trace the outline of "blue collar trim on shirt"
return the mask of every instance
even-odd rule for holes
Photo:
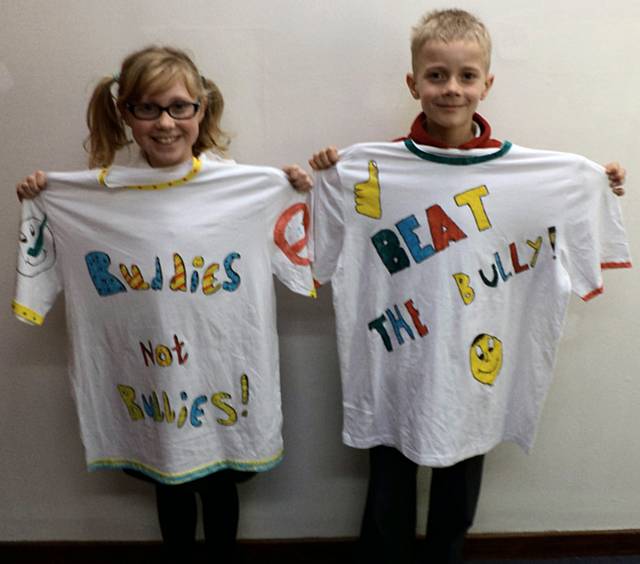
[[[488,154],[472,156],[460,156],[456,155],[449,156],[441,154],[428,153],[418,148],[411,139],[407,139],[403,142],[407,149],[422,159],[440,164],[455,165],[459,166],[476,164],[485,162],[502,157],[511,149],[512,145],[510,141],[504,141],[500,149],[494,152]]]

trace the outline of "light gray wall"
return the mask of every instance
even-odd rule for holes
[[[0,245],[6,268],[2,273],[0,412],[0,540],[53,539],[158,539],[152,488],[116,472],[87,474],[65,370],[67,342],[62,303],[58,303],[42,328],[30,328],[13,320],[9,307],[12,296],[19,206],[13,193],[16,181],[35,168],[66,170],[83,167],[84,112],[90,91],[99,77],[116,71],[124,54],[155,41],[190,49],[205,75],[216,79],[228,101],[224,126],[234,134],[232,154],[240,162],[275,165],[305,161],[313,150],[330,143],[342,146],[358,141],[385,140],[405,133],[417,109],[403,82],[409,66],[408,31],[425,9],[457,6],[470,9],[483,18],[493,33],[495,86],[481,110],[492,122],[496,135],[523,145],[581,153],[596,161],[621,160],[627,168],[629,195],[622,201],[632,248],[638,248],[640,195],[634,180],[639,176],[640,86],[637,65],[640,30],[640,3],[633,0],[483,0],[433,3],[411,0],[213,0],[173,2],[153,0],[0,0],[0,78],[1,144]],[[607,272],[605,294],[589,304],[572,302],[556,372],[534,452],[527,457],[513,445],[502,445],[489,455],[475,531],[482,532],[640,528],[638,409],[640,402],[638,335],[639,278],[637,270]],[[280,467],[242,486],[241,538],[352,536],[357,532],[366,482],[366,454],[340,445],[341,404],[332,313],[328,289],[314,304],[278,288],[287,457]],[[422,493],[419,506],[426,507],[426,493]],[[428,484],[426,468],[420,479]]]

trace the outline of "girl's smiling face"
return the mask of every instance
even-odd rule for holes
[[[199,125],[203,118],[204,109],[202,104],[195,115],[188,119],[174,119],[166,111],[162,112],[158,118],[151,120],[145,120],[137,119],[127,108],[122,109],[124,120],[131,129],[134,140],[141,149],[151,167],[168,167],[177,165],[192,159],[192,148],[199,136]],[[182,81],[178,81],[168,88],[158,93],[143,95],[140,99],[132,100],[135,104],[144,103],[151,103],[163,107],[167,107],[176,102],[184,102],[189,103],[200,102],[191,95]]]

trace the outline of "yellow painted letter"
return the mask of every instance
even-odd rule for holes
[[[128,410],[130,416],[133,421],[144,419],[144,414],[140,406],[135,402],[135,398],[136,394],[134,388],[129,386],[123,385],[117,385],[118,391]]]
[[[534,253],[530,263],[531,268],[535,267],[537,260],[542,244],[543,240],[541,236],[534,241],[527,240],[527,245],[534,249]]]
[[[469,305],[475,298],[475,292],[469,283],[470,277],[463,273],[452,274],[456,283],[462,299],[465,305]]]
[[[223,411],[228,417],[227,419],[217,418],[216,420],[219,424],[227,426],[231,426],[237,422],[237,413],[234,408],[224,402],[223,400],[230,399],[231,395],[225,392],[220,392],[212,395],[211,400],[212,404],[217,408]]]
[[[469,206],[474,218],[479,231],[485,230],[491,227],[491,224],[485,210],[481,198],[488,195],[489,191],[484,184],[455,196],[454,199],[456,203],[459,207],[465,205]]]

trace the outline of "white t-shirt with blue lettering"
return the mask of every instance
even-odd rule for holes
[[[304,197],[294,191],[281,171],[265,167],[251,167],[203,157],[172,169],[114,167],[108,170],[48,174],[48,188],[37,198],[23,203],[14,312],[23,320],[40,325],[59,292],[64,290],[68,328],[71,342],[70,373],[89,468],[134,468],[164,483],[182,483],[224,468],[261,472],[275,466],[283,456],[274,274],[295,293],[314,295],[307,248],[308,209]]]
[[[588,299],[602,291],[601,269],[631,266],[619,207],[601,167],[580,156],[522,148],[505,142],[500,149],[440,150],[408,142],[357,144],[341,152],[339,164],[321,174],[313,191],[315,275],[319,282],[332,283],[343,389],[344,443],[356,448],[391,445],[418,464],[440,467],[486,452],[502,441],[515,441],[526,451],[532,446],[542,405],[551,382],[556,352],[571,292]]]

